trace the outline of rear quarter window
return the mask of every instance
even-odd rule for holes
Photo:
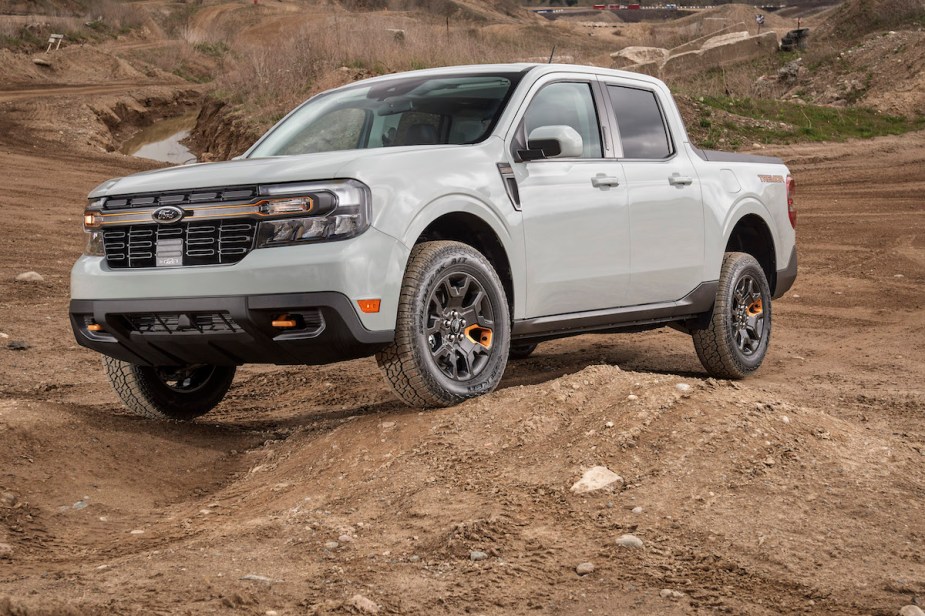
[[[662,113],[654,92],[642,89],[620,86],[608,86],[608,91],[616,117],[623,149],[623,157],[629,159],[663,159],[672,155],[672,148]]]

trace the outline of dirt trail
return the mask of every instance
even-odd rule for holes
[[[78,614],[357,613],[350,597],[363,594],[385,613],[408,614],[695,614],[896,614],[900,606],[925,599],[925,366],[917,351],[925,346],[925,179],[925,133],[858,143],[780,147],[798,180],[800,276],[794,289],[774,305],[775,330],[769,359],[756,377],[734,384],[705,379],[688,338],[672,329],[633,335],[585,336],[544,344],[532,358],[510,364],[500,391],[451,409],[420,413],[394,402],[371,359],[317,368],[245,367],[225,403],[191,426],[141,421],[122,412],[100,370],[98,357],[76,346],[67,323],[68,271],[85,241],[79,227],[85,195],[98,181],[154,167],[150,163],[55,140],[56,131],[27,132],[21,126],[41,105],[73,107],[74,98],[34,103],[19,99],[16,114],[0,114],[0,209],[5,215],[0,241],[0,334],[0,461],[0,614]],[[613,490],[578,497],[568,489],[587,467],[604,464],[624,478]],[[93,98],[119,84],[30,92]],[[642,549],[618,547],[614,540],[627,532],[644,540]],[[38,270],[44,283],[14,283],[16,273]],[[596,571],[580,578],[573,568],[590,560]],[[10,340],[26,341],[27,351],[5,349]],[[471,561],[471,551],[485,552],[486,560]]]
[[[68,85],[50,84],[42,87],[0,90],[0,102],[28,99],[46,99],[50,97],[71,96],[89,96],[105,94],[116,94],[128,92],[134,89],[153,86],[150,82],[117,82],[103,85],[99,84],[87,85]],[[194,86],[188,89],[195,89]]]

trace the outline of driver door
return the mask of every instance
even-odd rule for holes
[[[611,153],[608,134],[600,119],[605,108],[595,78],[559,80],[552,76],[536,84],[511,144],[515,161],[512,168],[519,190],[525,236],[527,290],[526,297],[526,318],[579,312],[625,305],[629,279],[629,215],[625,176],[621,163],[607,156]],[[539,127],[571,127],[581,138],[581,152],[526,161],[516,151],[528,145],[528,137]]]

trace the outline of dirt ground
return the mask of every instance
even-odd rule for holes
[[[756,376],[736,384],[706,379],[687,336],[668,329],[642,334],[585,336],[543,344],[531,358],[510,364],[500,391],[451,409],[421,412],[397,404],[370,359],[317,368],[244,367],[227,399],[211,414],[188,425],[155,423],[127,415],[102,375],[98,356],[75,345],[67,320],[68,273],[84,242],[80,221],[86,193],[100,181],[156,165],[100,149],[76,101],[111,97],[114,86],[47,93],[27,85],[0,93],[0,542],[0,614],[529,614],[896,614],[902,605],[925,602],[925,365],[920,356],[925,344],[925,132],[856,143],[780,147],[798,182],[800,275],[793,290],[774,304],[774,337],[769,358]],[[624,479],[611,489],[579,496],[568,490],[586,469],[604,464]],[[163,96],[162,90],[138,83],[130,87],[136,99]],[[643,541],[642,549],[618,546],[615,539],[631,532]],[[17,273],[39,271],[45,282],[15,282]],[[595,571],[580,577],[574,568],[591,561]],[[29,344],[25,351],[7,348],[13,340]]]

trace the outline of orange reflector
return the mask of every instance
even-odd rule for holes
[[[288,314],[283,314],[278,317],[272,321],[272,326],[276,328],[293,328],[297,327],[297,321],[289,316]]]
[[[365,299],[363,300],[357,300],[358,305],[362,312],[367,313],[379,313],[380,307],[381,299]]]
[[[87,330],[93,332],[98,332],[103,331],[103,326],[97,323],[92,323],[87,325]]]

